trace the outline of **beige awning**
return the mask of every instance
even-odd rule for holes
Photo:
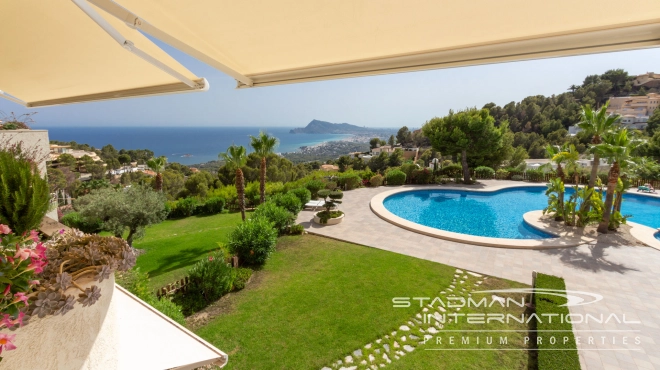
[[[133,43],[135,53],[126,50],[103,28],[71,0],[46,1],[42,0],[0,0],[0,9],[2,13],[0,24],[0,96],[26,106],[31,107],[181,92],[202,91],[209,89],[206,80],[198,78],[138,31],[88,3],[84,4],[95,12],[122,36]],[[135,54],[144,55],[155,61],[156,66]]]
[[[497,0],[446,1],[426,0],[243,1],[198,0],[192,1],[169,0],[89,0],[117,17],[223,71],[239,81],[239,87],[268,85],[421,70],[655,47],[660,46],[660,7],[657,0],[640,0],[630,3],[612,0]]]

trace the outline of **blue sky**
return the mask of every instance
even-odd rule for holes
[[[660,48],[632,51],[438,70],[236,90],[234,79],[166,45],[158,44],[198,76],[207,78],[211,87],[209,92],[132,99],[32,109],[28,109],[0,98],[0,111],[20,113],[37,111],[36,124],[44,127],[89,125],[104,126],[303,126],[313,119],[375,127],[419,127],[431,117],[445,115],[449,110],[475,106],[480,107],[489,102],[501,105],[532,95],[548,95],[562,93],[572,84],[579,84],[588,74],[600,74],[609,69],[622,68],[634,75],[651,71],[660,72]]]

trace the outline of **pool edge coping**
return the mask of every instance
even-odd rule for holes
[[[509,188],[546,187],[545,185],[531,185],[526,183],[518,185],[504,185],[490,187],[486,189],[473,189],[462,187],[453,187],[419,186],[398,188],[382,192],[371,198],[370,205],[371,210],[380,218],[395,225],[410,231],[437,238],[476,245],[501,248],[532,249],[545,249],[575,247],[581,244],[593,242],[596,238],[583,235],[569,235],[567,231],[552,227],[549,231],[547,226],[540,226],[538,214],[542,214],[541,210],[527,212],[523,216],[523,220],[532,227],[557,236],[556,238],[534,239],[517,239],[485,237],[459,233],[433,228],[412,222],[395,215],[384,207],[383,202],[389,196],[400,193],[422,190],[453,190],[490,193]]]

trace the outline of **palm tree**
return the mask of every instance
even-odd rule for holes
[[[564,212],[564,189],[563,191],[564,176],[565,176],[562,168],[562,164],[566,158],[561,154],[562,150],[559,146],[549,145],[546,148],[546,155],[550,160],[553,164],[554,162],[557,166],[557,171],[556,169],[557,177],[561,183],[561,187],[558,183],[553,186],[557,193],[557,211],[555,219],[557,221],[562,221]]]
[[[228,148],[226,153],[220,153],[219,158],[225,161],[225,164],[235,169],[235,184],[237,191],[238,201],[243,221],[245,221],[245,190],[243,173],[241,169],[247,162],[246,151],[245,147],[241,146],[232,145]]]
[[[147,161],[147,166],[151,169],[156,173],[154,188],[157,191],[162,192],[163,182],[162,172],[165,168],[167,162],[167,158],[164,156],[159,156],[161,157],[151,159]]]
[[[266,172],[266,157],[271,154],[278,143],[278,138],[271,136],[264,132],[260,132],[258,137],[250,135],[251,141],[251,145],[255,152],[257,154],[261,157],[260,172],[260,202],[263,203],[265,202],[265,194]]]
[[[573,144],[572,144],[562,146],[561,152],[557,153],[555,161],[560,161],[566,163],[566,168],[569,173],[573,171],[575,186],[579,185],[579,180],[580,172],[579,174],[580,167],[578,162],[579,158],[579,153]]]
[[[576,89],[577,90],[580,87],[578,86],[577,86],[573,84],[573,86],[572,84],[569,88],[570,91],[574,93]]]
[[[618,184],[621,166],[625,166],[632,159],[632,153],[641,142],[628,134],[628,130],[624,128],[618,130],[603,137],[603,142],[595,146],[595,151],[603,157],[608,159],[608,161],[611,165],[608,175],[608,180],[602,220],[599,224],[597,231],[601,233],[607,233],[608,231],[613,205],[614,193]]]
[[[592,109],[588,104],[583,106],[581,122],[578,123],[578,127],[585,131],[588,135],[593,135],[592,140],[592,148],[598,145],[602,142],[602,136],[611,131],[620,120],[620,116],[616,114],[608,115],[606,111],[609,104],[609,101],[597,111]],[[598,175],[598,169],[600,162],[600,155],[598,151],[592,149],[593,155],[592,167],[588,185],[590,188],[594,188],[595,181]]]

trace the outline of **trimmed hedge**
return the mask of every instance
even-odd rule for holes
[[[353,172],[348,172],[339,176],[338,180],[338,184],[346,190],[352,190],[359,187],[362,181],[362,179],[357,173]]]
[[[540,319],[536,329],[541,336],[540,344],[538,340],[537,362],[539,370],[570,369],[580,369],[580,365],[577,348],[572,330],[572,325],[559,317],[566,317],[569,313],[568,307],[562,306],[568,302],[565,297],[539,293],[535,293],[533,303],[536,308],[536,314]],[[535,282],[535,288],[543,289],[566,290],[565,282],[562,278],[538,273]],[[547,314],[554,314],[560,316],[552,316],[552,321],[548,320]],[[553,345],[550,341],[551,337],[557,338]],[[566,337],[566,343],[563,342]]]
[[[393,171],[389,171],[386,175],[386,181],[387,185],[393,185],[395,186],[400,185],[404,185],[406,180],[406,174],[403,172],[399,170],[391,170]]]
[[[486,179],[490,179],[494,178],[495,174],[495,170],[489,167],[485,166],[480,166],[475,169],[475,173],[479,178]]]
[[[296,188],[298,189],[293,189],[288,192],[289,193],[295,195],[300,200],[303,205],[307,203],[311,200],[311,193],[308,189],[304,188]]]
[[[371,177],[370,181],[369,181],[371,186],[374,187],[378,187],[382,185],[384,180],[382,175],[373,175],[375,176]]]
[[[451,164],[445,166],[439,170],[440,174],[444,176],[451,177],[457,176],[461,174],[462,172],[462,166],[459,164]]]

